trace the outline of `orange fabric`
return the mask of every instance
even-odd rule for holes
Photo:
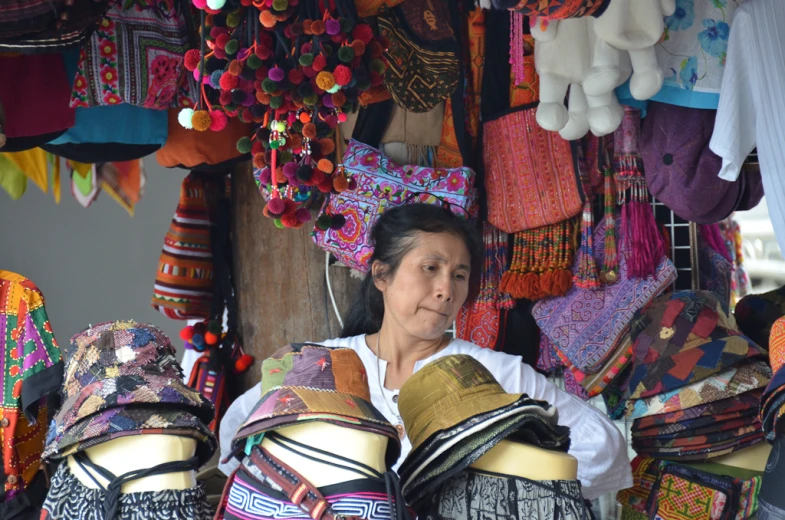
[[[777,320],[771,328],[769,344],[769,352],[770,362],[772,369],[775,373],[782,367],[785,366],[785,316]]]
[[[524,35],[524,46],[525,50],[524,59],[524,81],[516,86],[515,79],[515,72],[511,69],[510,90],[510,100],[512,108],[539,102],[539,77],[536,72],[534,60],[534,49],[535,41],[531,35]]]
[[[204,163],[213,165],[236,158],[242,155],[237,149],[237,141],[242,137],[252,135],[251,126],[235,118],[231,118],[227,126],[219,132],[214,132],[209,130],[202,132],[186,129],[180,125],[177,118],[180,109],[169,109],[168,114],[168,138],[163,147],[156,152],[156,159],[161,166],[168,168],[176,167],[181,165],[187,168],[192,168]]]

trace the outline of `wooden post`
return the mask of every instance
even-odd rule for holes
[[[326,290],[325,254],[311,239],[312,223],[299,230],[278,229],[271,220],[261,215],[265,203],[253,179],[250,162],[237,167],[232,180],[232,221],[235,284],[238,310],[238,331],[246,352],[256,357],[256,362],[244,376],[243,388],[247,389],[260,381],[261,361],[283,346],[292,342],[319,341],[338,336],[341,330]],[[330,280],[339,310],[345,314],[360,283],[358,279],[351,277],[349,269],[344,267],[330,267]]]

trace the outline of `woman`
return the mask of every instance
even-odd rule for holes
[[[569,451],[578,461],[578,476],[582,483],[584,496],[591,499],[632,486],[632,478],[625,439],[613,423],[601,412],[579,399],[560,390],[516,356],[481,348],[471,343],[446,336],[445,332],[454,321],[470,290],[470,279],[478,277],[483,259],[479,237],[471,225],[438,206],[423,204],[413,204],[390,210],[380,218],[372,233],[375,248],[371,261],[372,266],[348,315],[340,338],[321,342],[324,346],[351,348],[358,353],[366,369],[373,403],[401,433],[403,422],[398,413],[397,400],[398,390],[413,373],[439,357],[457,354],[468,354],[484,365],[509,393],[524,393],[557,406],[559,423],[571,428],[571,446]],[[238,426],[247,416],[260,397],[260,386],[256,386],[235,401],[226,413],[220,427],[222,459],[228,455],[232,438]],[[404,437],[400,464],[411,449],[410,441]],[[220,466],[229,475],[236,463]]]

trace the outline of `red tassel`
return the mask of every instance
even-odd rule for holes
[[[625,204],[622,210],[622,220],[627,232],[629,243],[626,249],[629,256],[628,262],[629,276],[639,278],[645,278],[653,275],[664,253],[662,242],[652,210],[648,202],[634,200]]]

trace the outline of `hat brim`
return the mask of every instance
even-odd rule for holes
[[[58,433],[67,431],[78,422],[111,409],[131,405],[149,405],[153,408],[164,409],[176,409],[190,413],[206,424],[211,424],[215,414],[214,405],[199,392],[183,383],[179,378],[168,375],[145,374],[122,375],[112,379],[100,379],[82,387],[80,391],[67,399],[55,417],[55,428]]]
[[[181,410],[170,410],[147,406],[129,405],[124,407],[116,407],[91,416],[78,422],[64,432],[48,440],[42,457],[46,460],[59,460],[117,438],[139,435],[152,434],[172,435],[192,438],[197,441],[197,455],[201,465],[210,460],[217,447],[216,437],[198,417]]]
[[[268,391],[255,406],[248,417],[238,429],[232,443],[234,452],[244,448],[244,441],[249,437],[288,426],[316,421],[330,423],[341,426],[383,435],[394,442],[388,442],[386,458],[389,468],[395,464],[400,455],[400,441],[397,431],[371,403],[357,396],[335,392],[320,391],[298,387],[296,388],[275,388]]]

